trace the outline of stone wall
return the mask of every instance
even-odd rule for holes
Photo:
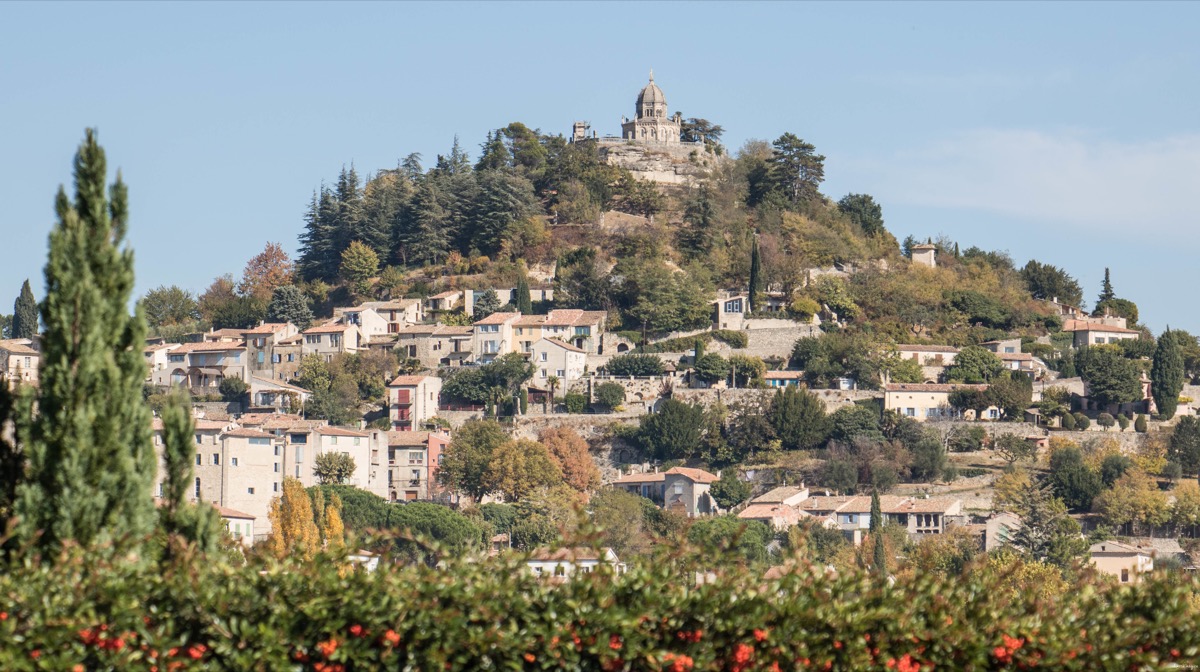
[[[719,401],[727,406],[738,404],[760,402],[766,404],[776,392],[776,388],[760,389],[684,389],[676,388],[672,397],[686,403],[698,403],[707,408],[713,406]],[[831,413],[842,407],[862,400],[882,398],[882,392],[869,390],[810,390],[825,403],[827,413]]]

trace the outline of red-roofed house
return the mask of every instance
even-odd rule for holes
[[[389,472],[387,489],[389,499],[410,501],[431,499],[442,490],[437,483],[437,470],[446,447],[450,441],[449,435],[439,432],[390,431],[387,436]]]
[[[393,429],[398,430],[409,430],[418,429],[427,421],[439,413],[439,400],[442,384],[441,378],[427,375],[401,375],[393,379],[388,385],[388,395],[389,413]]]
[[[245,341],[248,375],[265,379],[277,379],[275,369],[278,364],[282,363],[283,353],[276,351],[276,345],[299,334],[298,328],[290,323],[263,323],[256,327],[242,332]]]
[[[709,472],[699,469],[680,467],[675,467],[664,473],[664,508],[677,510],[691,517],[716,514],[719,508],[709,493],[711,485],[720,478]]]
[[[943,384],[905,384],[888,384],[884,386],[884,409],[894,411],[903,416],[908,417],[920,422],[957,417],[961,414],[950,406],[949,398],[951,393],[957,390],[979,390],[986,389],[987,385]],[[999,419],[999,410],[993,407],[984,412],[984,417],[990,419]]]

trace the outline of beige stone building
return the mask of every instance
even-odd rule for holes
[[[169,353],[182,345],[177,343],[155,343],[145,347],[143,351],[147,367],[147,375],[146,382],[153,385],[162,386],[170,385]]]
[[[37,385],[40,360],[40,354],[33,346],[33,342],[28,339],[13,339],[0,341],[0,376],[11,389],[21,384]]]
[[[472,326],[426,325],[415,325],[403,330],[397,334],[397,340],[394,347],[402,358],[417,359],[425,369],[436,369],[442,367],[459,367],[470,361],[473,352],[474,340],[474,332]]]
[[[635,107],[635,115],[634,119],[622,118],[622,138],[628,141],[653,144],[680,144],[682,132],[682,115],[677,112],[673,115],[669,115],[667,102],[663,92],[654,81],[653,72],[651,70],[648,83],[638,94]]]
[[[409,501],[434,499],[441,489],[437,483],[437,470],[446,447],[450,441],[449,435],[441,432],[407,431],[392,431],[387,434],[388,452],[388,470],[387,487],[389,499]]]
[[[225,339],[183,344],[168,353],[169,384],[174,385],[182,385],[194,388],[217,388],[225,378],[247,379],[245,349],[239,337],[237,341]]]
[[[395,377],[388,385],[388,397],[389,413],[393,429],[409,431],[421,428],[422,424],[438,414],[442,381],[440,377],[423,375],[404,375]]]
[[[529,354],[535,370],[533,383],[540,387],[545,386],[550,376],[556,376],[560,382],[559,389],[569,389],[571,382],[581,379],[586,371],[587,355],[585,351],[575,346],[556,339],[541,338],[532,345]]]
[[[335,355],[351,352],[357,352],[361,346],[361,335],[357,326],[351,324],[337,323],[330,323],[310,328],[302,332],[303,339],[301,352],[303,356],[318,355],[326,361],[331,361]]]
[[[481,363],[487,363],[502,355],[519,351],[515,338],[514,325],[522,317],[520,312],[498,312],[474,323],[474,337],[473,348],[475,361]]]
[[[277,346],[282,342],[287,341],[299,333],[298,327],[290,323],[263,323],[256,327],[242,332],[246,351],[248,377],[284,380],[276,376],[275,369],[281,362],[284,350],[277,351]]]
[[[884,386],[884,409],[921,422],[959,417],[959,413],[951,407],[949,399],[952,391],[973,389],[978,390],[986,389],[987,385],[945,384],[888,384]],[[998,409],[992,408],[984,412],[985,419],[999,419]]]
[[[1154,567],[1153,553],[1151,549],[1115,541],[1107,541],[1094,544],[1089,548],[1090,559],[1100,572],[1114,576],[1121,584],[1138,583],[1142,574],[1153,571]]]

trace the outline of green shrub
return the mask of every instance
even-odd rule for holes
[[[1117,416],[1116,420],[1121,430],[1121,431],[1125,431],[1130,425],[1130,419],[1126,415],[1122,413]]]
[[[1146,433],[1148,430],[1148,423],[1145,414],[1138,414],[1134,424],[1135,431],[1139,433]]]
[[[612,382],[606,382],[597,385],[594,391],[594,395],[597,403],[610,409],[617,409],[624,403],[626,394],[624,386],[618,383]]]
[[[693,336],[668,339],[649,344],[642,345],[634,350],[639,353],[687,352],[694,349],[698,343],[707,344],[714,340],[725,343],[733,348],[745,348],[748,344],[748,335],[742,331],[724,330],[703,332]]]
[[[583,413],[586,409],[588,401],[586,395],[578,393],[567,393],[564,398],[564,402],[568,413]]]
[[[663,363],[657,356],[649,354],[622,354],[611,358],[604,367],[607,374],[614,376],[661,376],[664,371]]]
[[[745,332],[729,330],[718,330],[711,333],[713,338],[726,344],[733,348],[738,349],[747,347],[748,343],[748,336]]]
[[[315,561],[240,565],[214,558],[186,556],[174,566],[124,562],[110,564],[80,552],[55,564],[15,562],[0,573],[0,667],[7,672],[43,670],[296,670],[661,670],[772,670],[1018,669],[1093,670],[1167,669],[1200,656],[1200,631],[1189,595],[1197,588],[1194,579],[1148,578],[1132,588],[1088,578],[1070,590],[1045,591],[1041,582],[1020,578],[1023,565],[1009,554],[959,573],[900,572],[890,580],[851,569],[831,574],[820,565],[764,580],[761,567],[739,568],[739,562],[764,562],[757,546],[772,536],[763,524],[714,517],[696,523],[687,536],[715,543],[703,556],[663,557],[616,576],[602,569],[561,583],[535,577],[518,554],[485,559],[447,554],[443,568],[392,564],[385,558],[376,571],[348,571],[338,557],[321,556]],[[722,570],[695,587],[694,570],[719,564]]]
[[[1089,429],[1090,425],[1090,419],[1082,413],[1078,412],[1074,414],[1074,419],[1076,428],[1081,431],[1085,431]]]
[[[1072,431],[1076,429],[1076,423],[1075,416],[1069,413],[1062,416],[1061,423],[1061,428],[1067,431]]]

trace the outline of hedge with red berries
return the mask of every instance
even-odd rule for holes
[[[1003,572],[971,571],[962,576],[901,578],[892,583],[865,574],[833,576],[804,569],[771,581],[749,570],[730,570],[701,585],[678,563],[666,561],[616,577],[600,571],[560,584],[531,577],[519,560],[453,560],[441,569],[383,564],[375,571],[352,570],[330,557],[307,563],[235,566],[210,558],[184,558],[169,565],[112,563],[77,554],[52,565],[19,564],[0,570],[0,669],[10,672],[29,670],[287,670],[327,672],[373,670],[900,670],[1108,670],[1159,669],[1200,660],[1200,633],[1191,596],[1197,586],[1153,579],[1128,589],[1087,577],[1065,597],[1041,598],[1016,592]]]

